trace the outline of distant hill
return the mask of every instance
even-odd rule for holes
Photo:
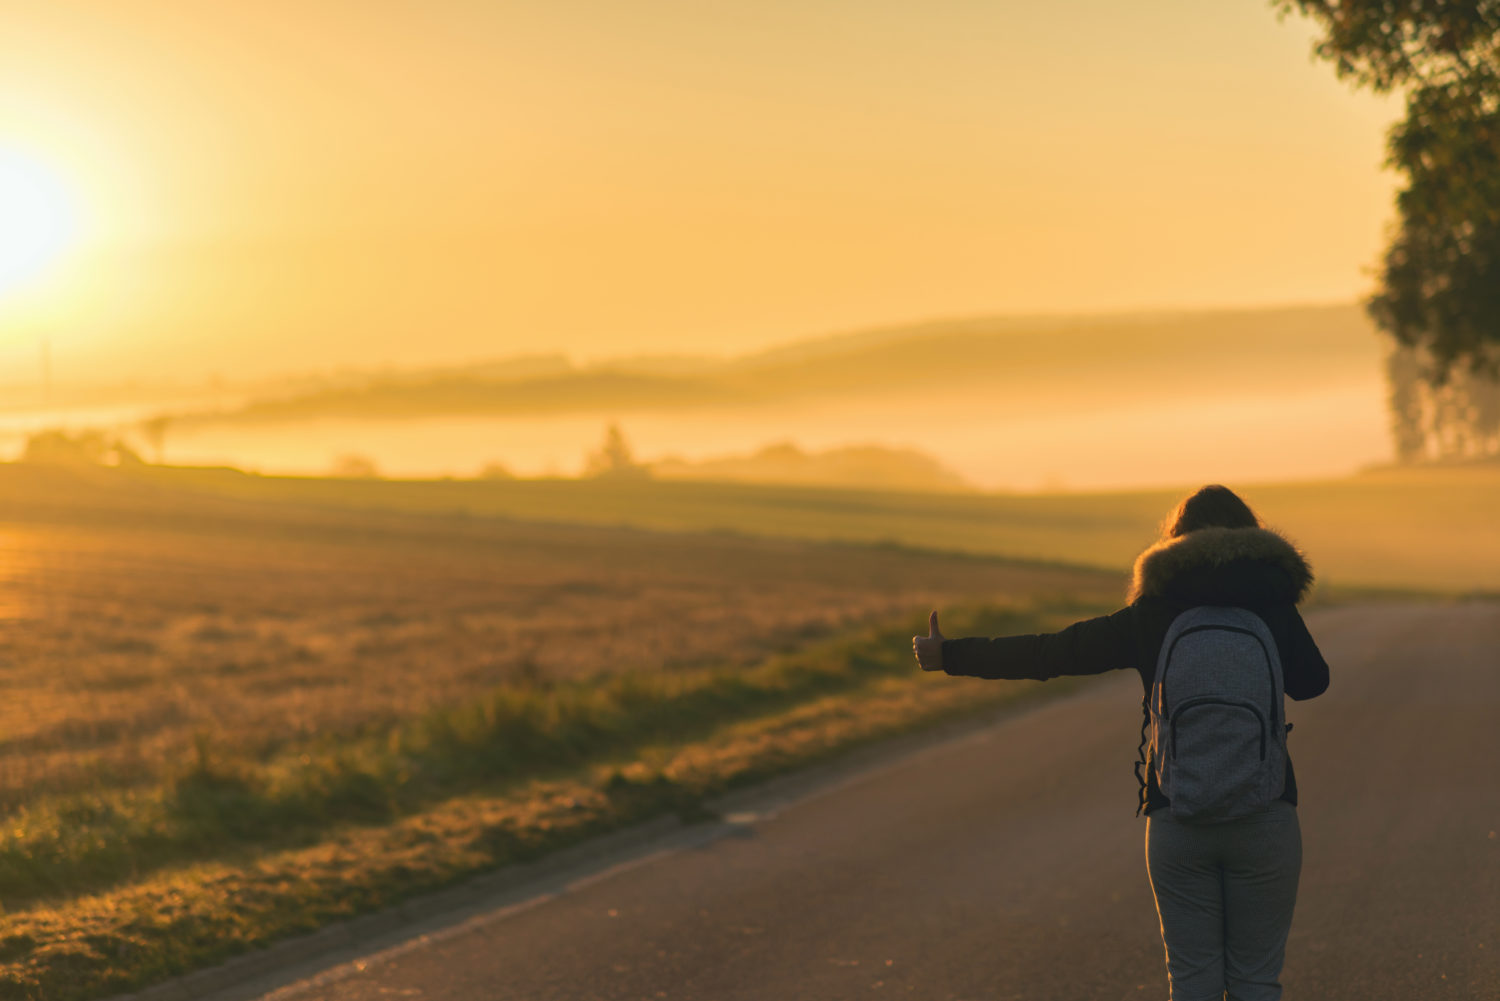
[[[1372,323],[1358,306],[1337,306],[1210,313],[1189,313],[1022,323],[1004,320],[929,325],[899,337],[893,330],[866,337],[841,338],[823,346],[837,351],[790,348],[739,359],[727,366],[726,381],[737,388],[776,386],[781,394],[821,394],[938,384],[950,389],[1002,385],[1027,397],[1084,391],[1093,396],[1138,398],[1143,388],[1157,387],[1174,395],[1268,392],[1368,376],[1382,348]]]
[[[669,459],[650,464],[649,470],[655,478],[917,491],[969,491],[974,487],[922,451],[873,445],[843,447],[809,454],[788,441],[768,446],[751,455],[696,461]]]
[[[710,380],[599,369],[578,369],[548,376],[495,379],[467,373],[426,376],[419,374],[376,378],[363,385],[335,387],[312,392],[253,399],[236,410],[177,414],[174,419],[185,423],[278,422],[329,417],[397,419],[448,415],[625,412],[666,408],[678,409],[724,402],[731,392],[726,386]]]
[[[874,395],[909,398],[932,393],[974,395],[988,410],[1063,411],[1153,398],[1271,396],[1378,379],[1383,343],[1360,307],[1336,306],[1074,318],[979,318],[883,328],[813,339],[737,358],[639,357],[575,368],[559,355],[543,355],[455,368],[376,375],[361,381],[252,399],[237,410],[181,414],[178,419],[194,422],[292,421],[316,417],[391,418],[486,414],[622,413],[690,410],[713,406],[758,406],[799,399],[833,400]]]

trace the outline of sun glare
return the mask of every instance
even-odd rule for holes
[[[78,221],[73,198],[59,175],[44,163],[16,150],[0,147],[0,296],[40,273],[72,244],[77,232]]]

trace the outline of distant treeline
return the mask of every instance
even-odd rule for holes
[[[1430,360],[1413,348],[1398,346],[1391,350],[1386,363],[1393,436],[1397,457],[1403,463],[1446,462],[1500,458],[1500,381],[1465,369],[1456,370],[1442,383],[1430,377],[1433,369]]]

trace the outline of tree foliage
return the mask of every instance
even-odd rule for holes
[[[1338,75],[1379,92],[1404,90],[1407,114],[1390,131],[1387,164],[1405,175],[1406,184],[1397,197],[1398,220],[1382,267],[1380,288],[1368,306],[1377,324],[1426,361],[1425,378],[1439,386],[1458,372],[1500,377],[1500,0],[1272,0],[1281,13],[1298,12],[1311,17],[1323,31],[1315,52],[1333,63]]]

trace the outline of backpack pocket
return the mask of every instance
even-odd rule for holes
[[[1171,713],[1168,743],[1159,782],[1170,803],[1171,814],[1179,819],[1204,821],[1233,819],[1259,810],[1267,804],[1265,775],[1271,750],[1266,716],[1262,708],[1248,701],[1202,696],[1185,701]]]

